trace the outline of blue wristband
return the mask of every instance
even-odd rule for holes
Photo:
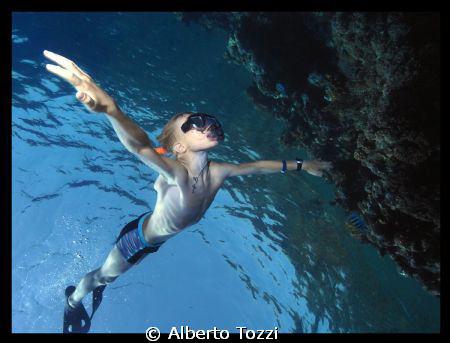
[[[281,172],[281,173],[285,173],[287,171],[287,167],[286,160],[284,160],[282,161],[283,165]]]

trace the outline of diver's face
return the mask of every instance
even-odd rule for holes
[[[211,133],[209,129],[209,126],[204,129],[192,128],[186,132],[181,131],[181,126],[188,120],[189,114],[179,118],[177,133],[180,143],[184,145],[191,151],[199,151],[208,150],[218,145],[219,143],[218,139],[211,136]]]

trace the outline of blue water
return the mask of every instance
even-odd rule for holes
[[[163,126],[173,114],[183,111],[201,111],[215,114],[222,121],[226,135],[225,142],[209,154],[210,159],[235,163],[257,160],[293,160],[297,157],[314,158],[307,151],[281,145],[279,138],[286,124],[272,114],[256,109],[244,92],[251,83],[250,76],[242,66],[227,63],[223,58],[227,38],[224,33],[203,31],[195,25],[185,26],[169,13],[13,13],[12,21],[12,332],[62,332],[65,286],[78,283],[84,274],[100,266],[111,249],[114,238],[125,224],[154,207],[157,196],[152,186],[158,174],[147,167],[124,148],[104,115],[90,113],[76,100],[74,87],[46,71],[45,64],[52,63],[41,54],[45,48],[73,60],[116,100],[124,111],[146,131],[154,143]],[[278,328],[278,332],[440,332],[440,299],[428,294],[417,281],[401,275],[389,257],[380,257],[371,246],[361,244],[351,237],[344,224],[347,214],[330,204],[335,188],[321,179],[304,173],[289,172],[229,178],[202,220],[167,242],[160,250],[120,277],[106,288],[103,301],[93,319],[90,333],[143,332],[152,325],[167,333],[173,327],[187,326],[195,330],[219,329],[237,333],[237,325],[257,330]],[[89,294],[83,301],[90,314],[92,298]]]

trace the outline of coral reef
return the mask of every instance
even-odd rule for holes
[[[409,275],[421,281],[425,288],[433,294],[440,296],[440,17],[439,13],[289,13],[280,12],[258,13],[198,13],[175,13],[178,18],[188,24],[193,20],[209,30],[219,28],[226,31],[229,36],[225,58],[242,65],[251,73],[254,83],[246,92],[256,105],[270,111],[288,123],[280,141],[290,145],[300,145],[312,151],[315,157],[332,161],[335,169],[325,177],[337,186],[336,203],[349,211],[358,211],[369,229],[357,238],[376,247],[381,255],[388,254],[395,260],[402,274]]]

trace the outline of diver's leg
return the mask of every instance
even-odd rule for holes
[[[86,274],[79,283],[75,290],[69,298],[69,303],[73,308],[80,303],[83,298],[97,287],[111,283],[119,276],[125,272],[134,265],[126,261],[118,249],[116,245],[114,245],[105,262],[101,267]]]

